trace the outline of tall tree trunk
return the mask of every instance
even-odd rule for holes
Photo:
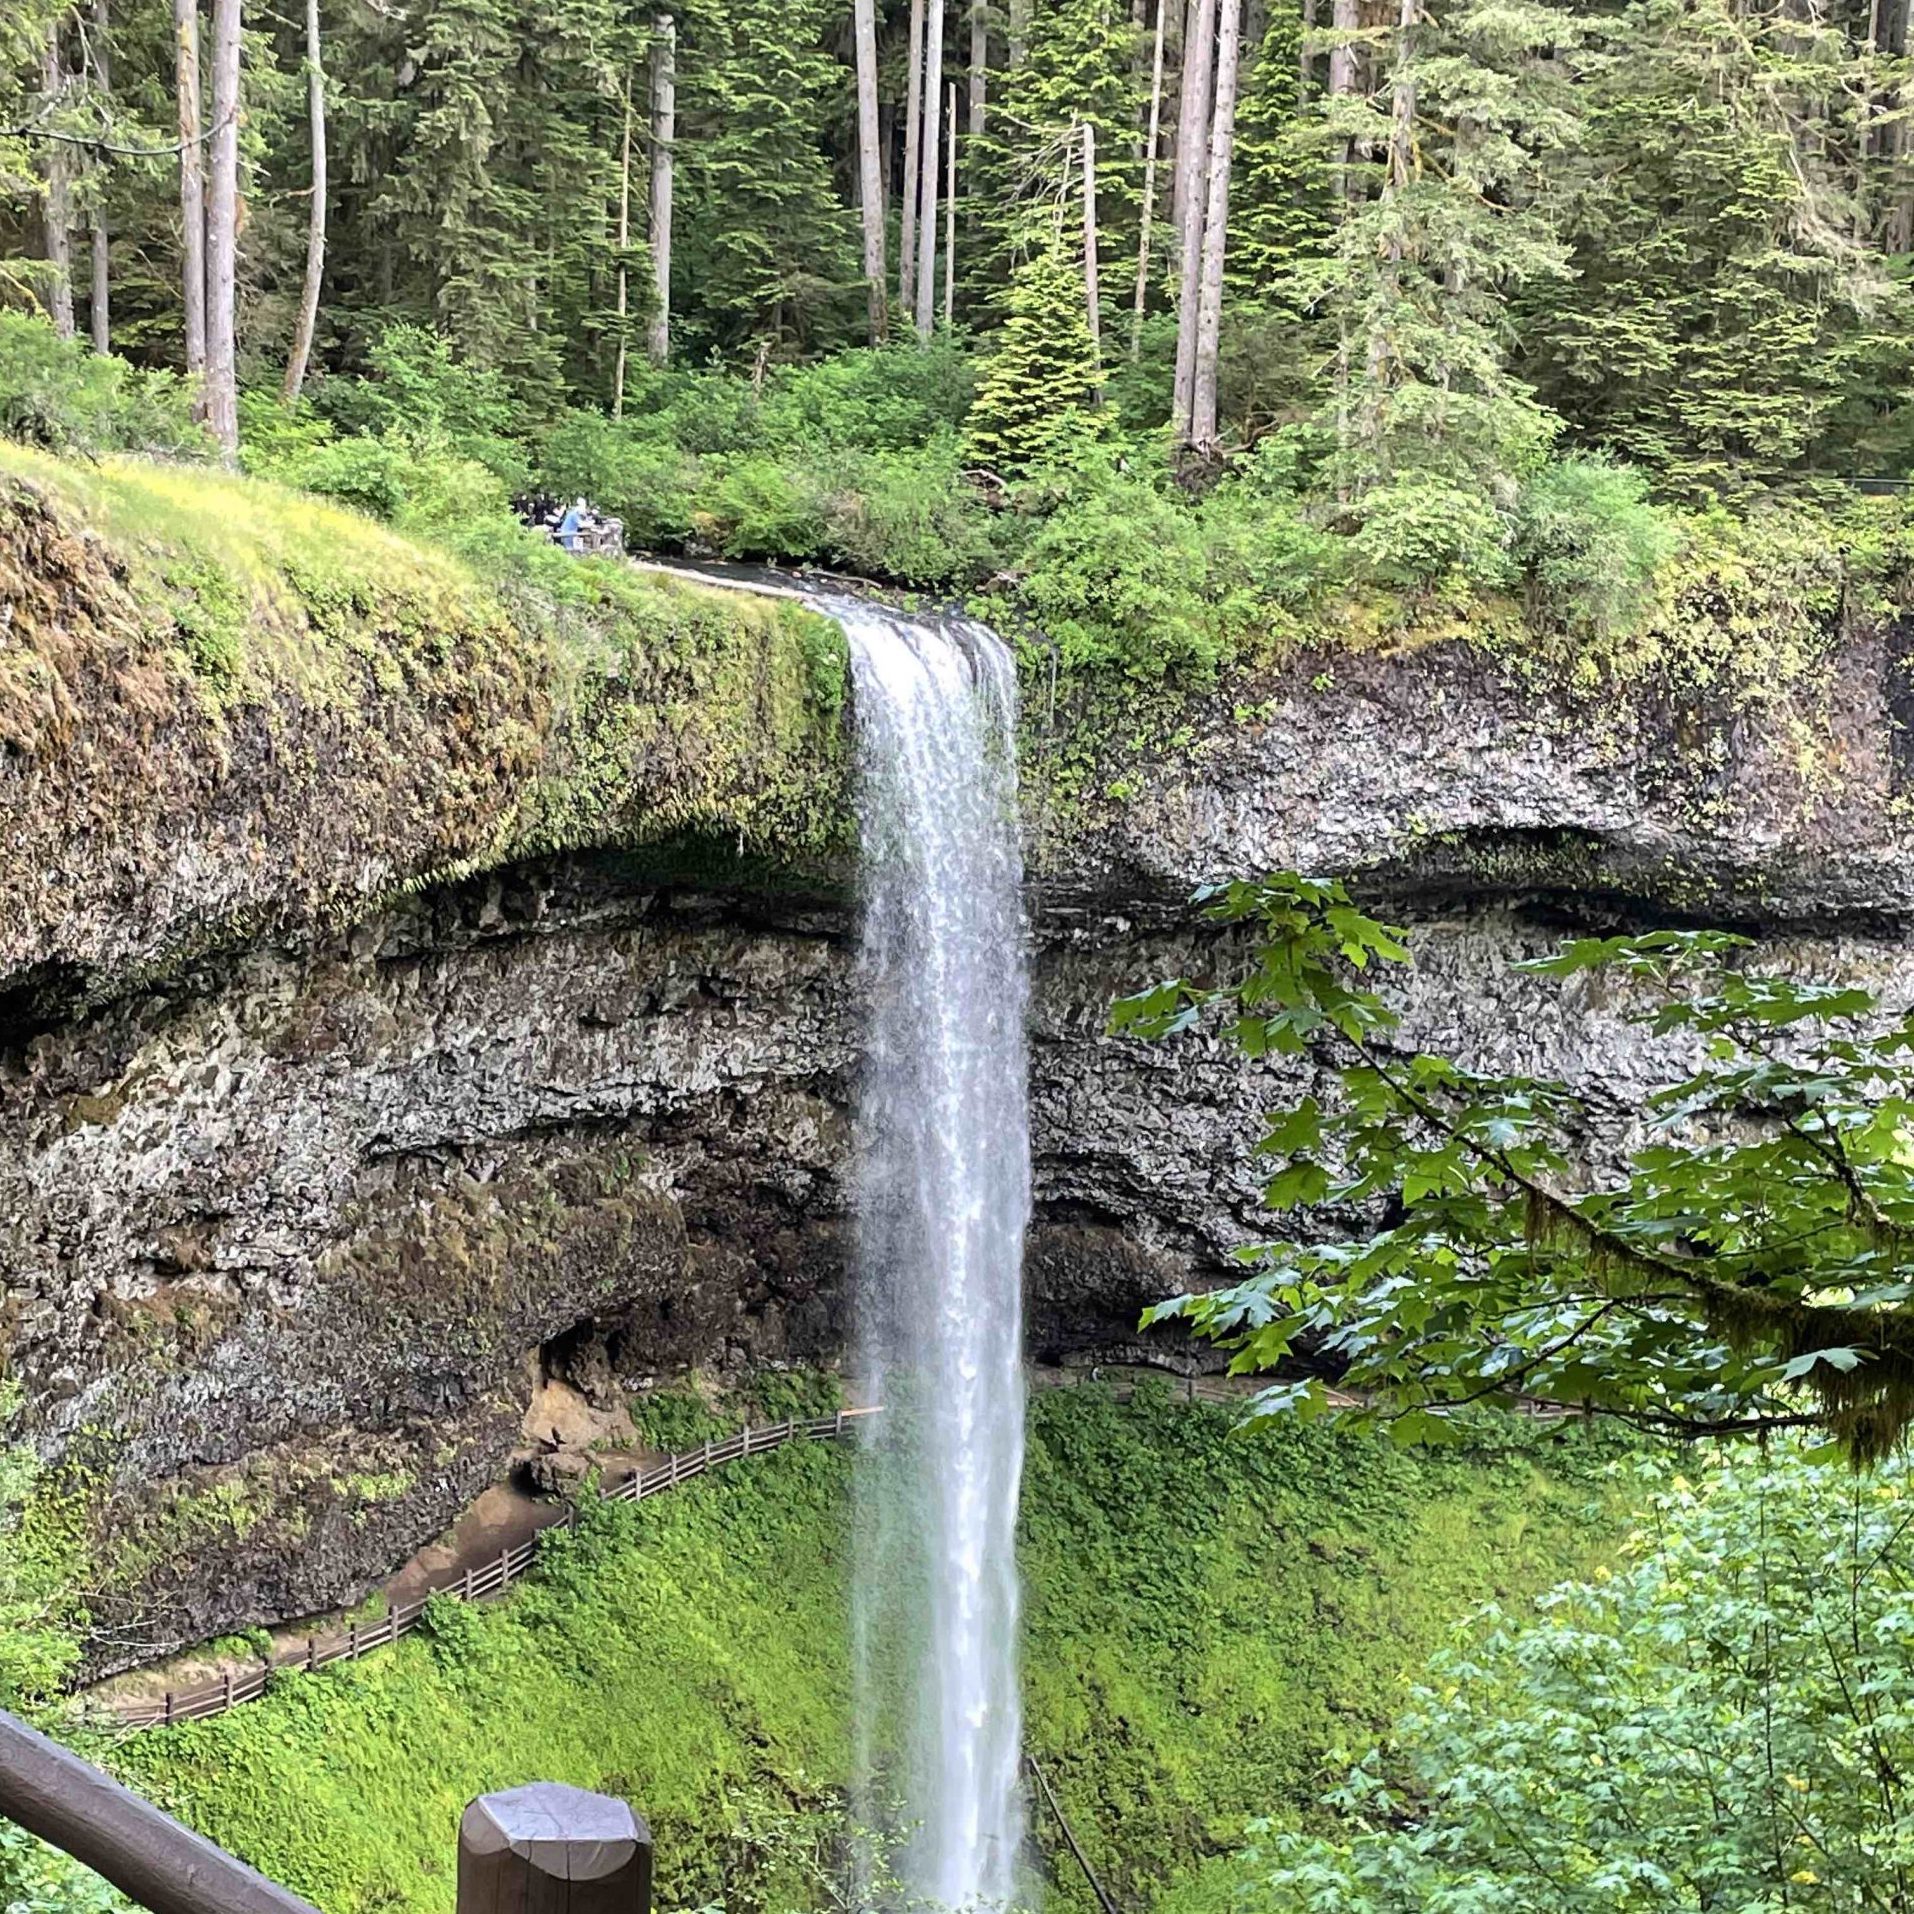
[[[1301,0],[1301,34],[1299,42],[1297,103],[1299,110],[1308,104],[1315,84],[1316,55],[1311,41],[1317,24],[1317,0]]]
[[[863,264],[867,298],[870,343],[881,343],[887,331],[886,204],[881,175],[875,11],[875,0],[853,0],[857,102],[859,179],[863,240]]]
[[[988,0],[972,0],[970,15],[968,90],[966,130],[973,138],[984,131],[986,117],[988,56]]]
[[[954,256],[955,248],[958,94],[957,85],[953,82],[948,86],[947,101],[944,290],[943,313],[946,330],[954,327]]]
[[[618,258],[615,301],[617,334],[611,414],[615,420],[623,418],[628,362],[630,202],[633,121],[631,75],[627,70],[622,91],[620,174],[616,240]]]
[[[111,350],[110,304],[110,247],[103,198],[107,162],[103,155],[96,163],[90,219],[91,235],[91,277],[89,315],[91,343],[96,353],[106,356]],[[104,102],[111,96],[111,63],[108,0],[92,0],[93,35],[90,50],[94,79]]]
[[[1141,331],[1146,311],[1149,266],[1154,216],[1165,55],[1165,15],[1170,0],[1157,0],[1152,76],[1145,147],[1144,174],[1130,347],[1132,361],[1139,357]]]
[[[64,141],[46,140],[42,162],[45,189],[42,221],[45,259],[51,271],[44,301],[49,317],[61,339],[72,339],[75,330],[71,254],[71,202],[68,150]],[[57,112],[66,87],[59,40],[60,22],[57,18],[48,28],[42,55],[42,91],[52,110]]]
[[[945,14],[944,0],[927,0],[925,30],[925,71],[921,149],[922,157],[915,314],[919,337],[928,341],[934,328],[939,156],[938,121],[943,92],[942,64]]]
[[[1218,368],[1228,210],[1240,48],[1241,0],[1220,0],[1215,98],[1210,139],[1208,184],[1201,267],[1196,359],[1191,418],[1191,440],[1198,453],[1213,457],[1218,445]],[[1405,11],[1414,5],[1414,0],[1403,0]]]
[[[918,211],[921,200],[921,150],[923,139],[923,61],[926,0],[911,0],[907,61],[906,122],[900,239],[899,307],[904,316],[914,314],[918,257],[917,240]]]
[[[1099,235],[1095,133],[1094,125],[1086,118],[1081,127],[1082,155],[1082,221],[1086,314],[1100,391],[1102,358],[1099,269]]]
[[[1328,89],[1331,99],[1349,98],[1358,91],[1359,49],[1352,37],[1361,26],[1360,0],[1332,0],[1332,26],[1337,38],[1329,56]],[[1333,171],[1336,198],[1345,205],[1355,196],[1356,187],[1351,168],[1353,150],[1350,140],[1344,139],[1339,143]]]
[[[238,444],[236,365],[236,291],[238,195],[238,122],[240,106],[242,25],[241,0],[213,0],[212,113],[213,122],[207,228],[207,295],[206,424],[229,461],[236,459]]]
[[[179,192],[182,224],[181,272],[183,297],[184,355],[188,375],[202,375],[206,356],[205,299],[206,288],[204,171],[201,141],[200,75],[198,0],[173,0],[178,137],[180,142]]]
[[[1187,0],[1182,30],[1176,141],[1173,164],[1171,223],[1180,238],[1189,224],[1191,200],[1201,201],[1207,149],[1207,134],[1214,42],[1215,0]]]
[[[1180,258],[1177,341],[1172,410],[1172,435],[1178,446],[1190,443],[1194,398],[1200,281],[1207,197],[1204,169],[1209,144],[1211,69],[1216,37],[1217,0],[1190,0],[1191,11],[1186,33],[1178,134],[1176,190],[1182,197],[1174,215]]]
[[[670,353],[673,185],[675,130],[675,20],[666,12],[655,16],[651,60],[650,151],[648,206],[648,235],[653,277],[653,300],[648,331],[648,356],[654,367],[666,365]]]
[[[1026,58],[1032,14],[1033,0],[1008,0],[1006,47],[1008,65],[1013,69],[1021,66]]]
[[[327,222],[327,135],[319,10],[319,0],[306,0],[306,25],[309,134],[311,150],[311,188],[302,305],[284,380],[283,395],[289,404],[300,396],[315,334],[325,258]]]

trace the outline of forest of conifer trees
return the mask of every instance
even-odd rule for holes
[[[208,0],[22,0],[0,28],[0,291],[125,365],[108,408],[160,404],[153,372],[189,373],[196,423],[226,455],[382,510],[375,452],[338,441],[432,432],[508,486],[590,490],[657,544],[829,561],[940,588],[1036,576],[1027,609],[1067,629],[1084,618],[1161,626],[1166,656],[1225,652],[1311,578],[1540,592],[1570,573],[1609,624],[1707,512],[1791,492],[1843,512],[1856,481],[1899,480],[1914,453],[1904,395],[1914,343],[1914,73],[1901,1],[1179,0],[691,0],[669,12],[594,0],[548,9],[481,0]],[[30,389],[52,362],[16,330],[12,430],[85,439]],[[1076,578],[1045,539],[1097,567],[1099,546],[1152,544],[1160,577]],[[143,417],[118,442],[182,436]],[[1094,499],[1098,523],[1057,525]]]

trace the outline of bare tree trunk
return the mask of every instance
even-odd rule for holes
[[[1007,23],[1007,63],[1012,68],[1022,66],[1027,53],[1033,0],[1009,0]]]
[[[616,302],[617,339],[611,413],[615,420],[623,418],[628,362],[630,200],[633,120],[631,78],[628,70],[623,84],[619,192],[616,238],[617,255]]]
[[[75,332],[71,250],[71,210],[68,150],[64,141],[47,140],[42,161],[45,189],[43,217],[44,255],[52,272],[43,303],[60,338],[71,339]],[[45,98],[56,111],[66,88],[59,41],[60,22],[57,18],[48,28],[42,56],[42,90]]]
[[[238,446],[236,366],[236,290],[238,194],[238,120],[240,100],[242,23],[241,0],[213,0],[212,110],[213,124],[207,228],[207,295],[206,424],[229,461],[236,458]]]
[[[91,343],[96,353],[107,355],[111,348],[110,309],[110,246],[103,202],[104,176],[107,160],[102,156],[96,163],[90,219],[91,233],[91,279],[89,313]],[[90,51],[95,81],[103,99],[110,98],[111,82],[108,0],[93,0],[93,37]]]
[[[1154,215],[1165,54],[1165,15],[1170,0],[1157,0],[1152,78],[1145,149],[1145,164],[1130,346],[1132,361],[1139,356],[1141,331],[1146,311],[1148,276]]]
[[[988,57],[988,0],[971,0],[970,23],[967,115],[966,130],[973,137],[983,133],[986,117]]]
[[[656,15],[651,59],[650,148],[648,207],[648,234],[653,276],[653,302],[648,331],[648,356],[653,366],[664,366],[669,359],[671,306],[673,182],[675,129],[675,21],[668,12]]]
[[[1099,393],[1101,386],[1102,347],[1100,318],[1099,243],[1095,133],[1094,126],[1087,118],[1081,126],[1082,164],[1084,279],[1086,314],[1093,354],[1098,370]]]
[[[1218,446],[1218,368],[1220,352],[1220,325],[1240,47],[1241,0],[1220,0],[1215,100],[1210,139],[1207,203],[1202,253],[1196,359],[1190,435],[1194,447],[1205,456],[1213,456]],[[1406,12],[1416,0],[1403,0]]]
[[[952,81],[947,90],[944,293],[943,312],[946,331],[954,326],[954,251],[955,247],[958,93],[957,85]]]
[[[311,191],[302,304],[282,391],[287,403],[297,400],[302,389],[316,329],[326,249],[327,193],[327,136],[319,9],[319,0],[306,0],[308,107],[311,154]]]
[[[1187,227],[1192,196],[1200,200],[1206,160],[1208,116],[1214,42],[1215,0],[1187,0],[1182,28],[1177,133],[1173,164],[1171,223],[1180,238]]]
[[[942,61],[944,33],[945,0],[929,0],[926,7],[921,186],[918,232],[918,261],[915,308],[916,326],[921,339],[929,340],[934,328],[939,153],[938,118],[943,95]]]
[[[1352,37],[1361,26],[1360,0],[1332,0],[1332,26],[1338,38],[1329,56],[1328,91],[1332,99],[1347,98],[1357,92],[1359,51]],[[1345,139],[1340,142],[1334,165],[1335,196],[1344,203],[1354,196],[1355,186],[1351,171],[1353,152],[1350,141]]]
[[[173,0],[176,53],[177,122],[180,145],[179,191],[182,222],[182,280],[185,365],[189,375],[202,375],[206,356],[205,307],[205,224],[204,175],[201,136],[198,0]]]
[[[1210,121],[1211,60],[1216,38],[1217,0],[1190,0],[1190,16],[1186,33],[1178,135],[1176,189],[1182,197],[1174,216],[1180,251],[1177,345],[1172,410],[1172,435],[1178,446],[1190,443],[1194,398],[1200,280],[1207,195],[1203,185]]]
[[[899,307],[906,316],[914,312],[917,269],[917,227],[921,188],[921,149],[923,138],[923,49],[926,0],[912,0],[909,21],[905,141],[900,240]]]
[[[1298,84],[1297,101],[1299,109],[1308,104],[1315,81],[1316,56],[1310,42],[1317,25],[1317,0],[1301,0],[1301,33],[1298,60]]]
[[[881,176],[875,10],[875,0],[854,0],[854,42],[857,96],[859,183],[863,239],[863,264],[867,296],[869,336],[872,344],[881,343],[887,331],[886,204]]]

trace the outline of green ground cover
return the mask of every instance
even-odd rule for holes
[[[471,1794],[540,1777],[629,1793],[651,1818],[659,1849],[659,1905],[754,1914],[826,1905],[820,1881],[842,1823],[833,1805],[849,1761],[847,1612],[848,1452],[806,1445],[787,1449],[640,1507],[600,1510],[508,1601],[440,1612],[430,1633],[351,1667],[283,1680],[264,1701],[217,1720],[128,1740],[112,1757],[127,1780],[334,1914],[450,1908],[455,1817]],[[1465,1449],[1411,1453],[1318,1427],[1236,1436],[1225,1412],[1148,1393],[1128,1405],[1086,1388],[1034,1400],[1024,1526],[1029,1734],[1093,1857],[1127,1905],[1201,1906],[1248,1818],[1303,1819],[1342,1752],[1383,1728],[1432,1653],[1481,1599],[1520,1597],[1586,1565],[1607,1541],[1600,1453],[1576,1429],[1547,1432],[1488,1419]],[[1059,1873],[1050,1904],[1086,1906],[1083,1883]]]

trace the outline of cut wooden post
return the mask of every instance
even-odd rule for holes
[[[457,1914],[650,1914],[653,1839],[646,1824],[624,1801],[561,1784],[538,1783],[474,1799],[462,1815],[458,1841]]]
[[[354,1623],[349,1626],[348,1639],[348,1659],[356,1659],[358,1655],[358,1625]]]
[[[317,1640],[315,1636],[308,1636],[306,1659],[306,1667],[308,1671],[316,1671],[318,1664]]]
[[[469,1564],[462,1573],[460,1592],[461,1598],[466,1601],[470,1601],[473,1597],[474,1570]]]
[[[230,1711],[234,1704],[234,1673],[229,1665],[223,1672],[223,1711]]]

